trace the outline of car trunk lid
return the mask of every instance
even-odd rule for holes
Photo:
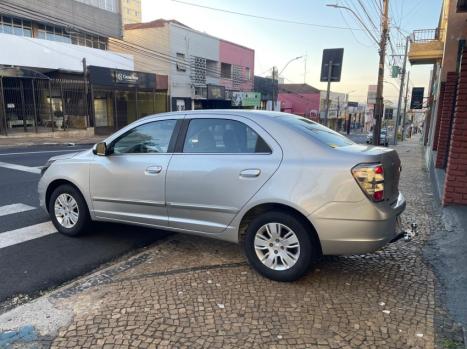
[[[340,151],[350,153],[357,155],[355,165],[365,163],[373,163],[371,164],[379,163],[383,166],[384,174],[384,200],[392,204],[397,201],[399,193],[399,183],[401,167],[401,162],[396,150],[389,148],[368,146],[356,144],[346,147],[336,148]]]

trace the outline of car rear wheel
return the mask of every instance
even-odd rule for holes
[[[302,222],[293,215],[278,211],[273,211],[261,215],[254,219],[247,227],[245,241],[245,252],[250,265],[257,271],[264,276],[273,280],[280,281],[293,281],[303,276],[309,269],[312,262],[317,256],[317,250],[310,233]]]
[[[74,187],[65,183],[56,188],[50,197],[48,208],[51,219],[58,232],[68,236],[76,236],[82,234],[88,227],[90,223],[90,219],[88,209],[85,200],[79,191]]]

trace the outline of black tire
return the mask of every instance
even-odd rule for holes
[[[83,234],[89,228],[91,221],[88,208],[84,198],[80,192],[73,186],[68,184],[64,184],[57,187],[53,192],[50,197],[48,205],[49,210],[49,214],[53,223],[56,228],[60,233],[65,235],[74,237]],[[61,194],[67,194],[71,196],[76,201],[78,208],[78,219],[74,226],[70,228],[65,227],[60,224],[55,215],[55,203],[57,199]]]
[[[280,211],[272,211],[260,215],[251,221],[246,230],[244,245],[246,256],[250,265],[260,274],[268,278],[276,281],[287,282],[294,281],[302,277],[309,271],[311,264],[319,258],[319,254],[316,241],[312,236],[313,232],[308,231],[306,225],[299,219],[295,215]],[[300,252],[297,260],[294,265],[287,269],[283,270],[275,270],[262,263],[255,250],[254,243],[256,234],[264,225],[270,223],[280,223],[294,231],[300,245]]]

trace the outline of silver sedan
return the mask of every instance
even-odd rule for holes
[[[292,281],[304,275],[321,255],[351,255],[375,251],[398,237],[397,221],[405,206],[405,199],[398,189],[400,162],[396,150],[386,148],[358,145],[337,133],[310,120],[285,113],[238,110],[203,110],[160,114],[143,118],[125,127],[87,151],[51,158],[44,168],[38,189],[42,206],[47,210],[58,231],[69,236],[79,235],[88,229],[94,220],[140,225],[242,243],[249,263],[262,275],[278,281]]]

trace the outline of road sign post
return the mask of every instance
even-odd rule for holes
[[[327,82],[326,98],[325,105],[325,113],[323,122],[325,126],[328,126],[328,121],[330,105],[330,92],[331,82],[339,82],[341,78],[343,56],[344,50],[343,48],[338,48],[336,49],[324,49],[323,52],[320,80],[322,82]]]

